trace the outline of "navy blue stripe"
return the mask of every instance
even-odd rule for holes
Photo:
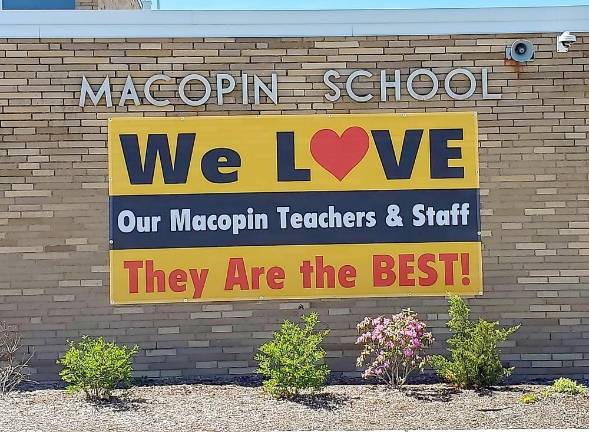
[[[478,189],[446,190],[356,191],[253,193],[171,195],[110,196],[112,249],[182,248],[197,247],[276,245],[390,243],[454,242],[479,241],[479,205]],[[257,213],[266,213],[268,217],[268,230],[243,230],[236,234],[230,229],[226,231],[170,231],[171,222],[170,209],[189,209],[192,215],[246,214],[249,207]],[[291,212],[327,212],[330,205],[342,215],[346,212],[375,211],[376,226],[370,227],[294,228],[280,229],[280,217],[275,208],[281,206],[290,207]],[[413,226],[413,206],[419,203],[439,209],[450,209],[453,203],[469,203],[469,213],[467,225],[446,226]],[[137,216],[161,216],[158,232],[136,232],[124,233],[120,231],[116,221],[122,210],[130,210]],[[386,225],[387,207],[391,204],[399,205],[404,226],[391,227]]]
[[[3,0],[2,7],[5,10],[50,10],[59,9],[68,10],[75,9],[75,0]]]

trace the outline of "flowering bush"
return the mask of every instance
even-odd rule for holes
[[[407,308],[400,313],[389,317],[381,316],[374,318],[366,317],[357,327],[360,335],[355,343],[363,345],[363,349],[357,360],[357,366],[368,366],[363,374],[363,378],[375,377],[394,387],[402,387],[410,373],[417,369],[422,370],[428,359],[423,353],[433,342],[432,334],[426,331],[426,324],[417,319],[416,313]]]

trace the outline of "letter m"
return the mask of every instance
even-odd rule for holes
[[[79,103],[79,107],[84,107],[86,102],[87,95],[91,100],[95,107],[97,106],[102,98],[105,97],[107,107],[112,107],[112,100],[111,89],[108,75],[105,79],[97,92],[98,93],[94,93],[92,88],[87,80],[85,76],[83,76],[82,79],[80,96]]]
[[[177,140],[175,159],[173,164],[167,135],[163,134],[149,134],[148,137],[144,163],[142,163],[141,157],[141,153],[137,135],[133,134],[121,134],[120,139],[127,170],[131,184],[152,184],[158,155],[162,170],[163,178],[165,184],[177,184],[186,183],[194,146],[195,138],[195,133],[179,133]]]

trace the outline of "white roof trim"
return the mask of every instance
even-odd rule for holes
[[[517,7],[449,9],[360,10],[256,11],[153,11],[143,10],[121,11],[0,11],[0,38],[150,38],[173,37],[293,37],[413,35],[475,34],[561,32],[567,30],[573,32],[589,32],[589,6],[557,6],[553,7]]]

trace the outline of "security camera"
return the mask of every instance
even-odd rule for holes
[[[524,63],[533,60],[535,55],[535,50],[533,45],[530,41],[526,40],[515,40],[511,46],[506,48],[506,58],[520,63]]]
[[[572,44],[576,42],[576,36],[568,31],[566,31],[557,37],[556,48],[557,46],[557,52],[561,53],[568,52]]]

